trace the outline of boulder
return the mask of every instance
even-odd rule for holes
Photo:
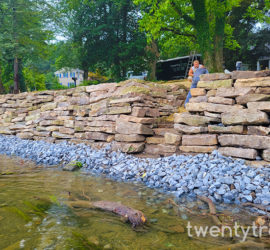
[[[239,96],[236,98],[236,102],[239,104],[247,104],[249,102],[256,102],[265,101],[269,101],[270,104],[270,95],[260,94],[249,94],[247,95]]]
[[[197,115],[193,115],[188,113],[183,113],[179,114],[177,113],[175,114],[174,115],[174,123],[183,123],[192,126],[200,126],[205,125],[211,122],[219,122],[219,119],[217,118],[201,116]]]
[[[270,149],[266,150],[264,150],[262,156],[265,161],[269,161],[270,163]]]
[[[218,146],[181,146],[179,147],[180,151],[188,153],[210,153],[218,148],[216,147]]]
[[[225,80],[209,81],[199,81],[197,87],[199,88],[212,89],[216,89],[222,87],[228,88],[232,87],[232,83],[233,83],[231,79],[227,79]]]
[[[207,127],[197,126],[191,126],[180,124],[174,124],[174,129],[180,132],[180,133],[189,134],[194,134],[205,133],[209,130],[208,129]]]
[[[266,136],[252,135],[238,135],[234,134],[232,135],[222,135],[218,136],[218,140],[221,145],[224,146],[235,146],[247,148],[262,149],[266,149],[270,148],[270,137]]]
[[[230,112],[242,110],[244,107],[241,105],[228,105],[220,104],[210,103],[204,102],[206,103],[187,103],[186,107],[186,111],[187,110],[191,112],[201,112],[205,111],[219,113]]]
[[[181,135],[173,133],[167,132],[166,134],[165,132],[164,141],[165,139],[165,144],[179,145],[181,140]]]
[[[256,159],[257,155],[257,150],[253,149],[240,148],[232,147],[220,147],[218,150],[219,153],[225,156],[229,156],[233,157],[249,159]]]
[[[231,74],[219,73],[214,73],[210,74],[204,74],[200,76],[200,80],[203,81],[211,81],[222,80],[231,79]]]
[[[262,102],[264,101],[260,102],[249,102],[247,103],[248,109],[259,110],[263,111],[270,112],[270,101],[266,102]]]
[[[191,96],[194,97],[198,96],[202,96],[206,95],[206,90],[202,88],[192,88],[191,90],[190,88]]]
[[[215,96],[217,97],[210,97],[208,98],[208,102],[212,103],[223,104],[227,105],[231,105],[235,104],[235,101],[234,100],[230,98],[219,97]]]
[[[208,129],[209,133],[223,133],[227,134],[225,133],[234,134],[242,134],[244,130],[243,126],[242,125],[236,126],[224,126],[212,125],[208,125]]]
[[[270,77],[260,77],[262,78],[257,78],[243,79],[239,79],[235,82],[234,86],[237,87],[270,87]]]
[[[235,79],[245,79],[252,78],[265,77],[270,76],[270,71],[268,70],[266,71],[233,71],[232,74],[232,78]]]
[[[182,138],[182,145],[185,146],[206,146],[217,145],[217,136],[212,134],[201,134],[199,135],[183,135]]]
[[[218,88],[215,96],[224,97],[232,98],[249,94],[254,94],[255,92],[255,88],[247,87],[241,87],[235,88],[237,87],[234,87],[230,88]]]
[[[119,118],[119,119],[116,120],[116,130],[118,133],[125,134],[134,134],[151,135],[153,134],[153,130],[146,126],[142,124],[138,123],[129,122]]]
[[[141,135],[135,134],[115,134],[115,139],[116,141],[125,142],[140,142],[145,141],[145,137]]]
[[[270,134],[270,127],[258,126],[248,126],[248,134],[255,135],[262,135],[266,136],[266,135]]]
[[[244,125],[254,125],[269,124],[269,120],[267,114],[263,112],[255,110],[244,109],[240,111],[223,113],[221,116],[222,120],[222,123],[225,125],[239,125],[237,124]]]

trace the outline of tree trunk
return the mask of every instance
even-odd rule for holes
[[[150,71],[150,73],[148,77],[150,81],[156,80],[156,66],[158,59],[160,55],[158,49],[157,42],[153,39],[152,38],[151,45],[147,46],[148,47],[146,49],[151,53],[151,57],[149,61]]]
[[[223,72],[223,63],[224,65],[223,56],[224,39],[225,19],[225,12],[223,11],[219,11],[222,13],[216,14],[215,22],[215,26],[214,45],[214,58],[215,72]],[[223,0],[219,0],[218,2],[221,7],[223,5],[221,4],[225,1]]]
[[[5,91],[2,80],[2,66],[0,63],[0,94],[4,94],[5,92]]]
[[[19,93],[19,66],[18,59],[16,56],[14,59],[14,92],[15,94]]]
[[[206,5],[206,1],[204,0],[191,0],[193,8],[195,14],[195,18],[194,27],[196,31],[197,39],[204,62],[205,65],[210,72],[212,72],[215,70],[214,65],[213,59],[213,54],[212,39],[211,39],[209,23],[207,13]]]
[[[88,80],[88,69],[84,69],[83,78],[84,81]]]

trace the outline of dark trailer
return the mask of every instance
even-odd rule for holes
[[[190,67],[190,62],[197,59],[201,64],[200,58],[201,60],[201,54],[196,54],[193,56],[188,56],[178,57],[170,59],[165,60],[161,60],[157,62],[157,69],[156,74],[157,80],[170,80],[183,79],[187,77],[186,74],[187,67]]]

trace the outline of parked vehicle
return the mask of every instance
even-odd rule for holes
[[[128,71],[127,74],[127,78],[130,79],[138,79],[145,80],[147,77],[148,71],[141,72],[138,74],[134,74],[134,71]]]

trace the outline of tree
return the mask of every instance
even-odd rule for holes
[[[131,0],[104,0],[96,1],[70,0],[65,1],[61,4],[64,8],[63,12],[67,13],[65,18],[69,20],[68,24],[69,38],[77,49],[78,57],[80,62],[78,66],[85,71],[85,79],[88,75],[88,70],[95,70],[96,65],[101,63],[106,65],[109,69],[114,79],[119,80],[125,78],[127,70],[139,70],[145,67],[144,63],[146,40],[145,35],[139,31],[138,26],[139,12]]]
[[[0,54],[2,54],[4,62],[9,63],[11,59],[13,63],[14,92],[17,93],[21,90],[24,90],[23,82],[20,78],[22,68],[22,64],[26,62],[30,63],[30,61],[34,62],[36,58],[46,54],[46,42],[50,37],[52,33],[47,30],[45,26],[45,18],[49,17],[45,14],[45,1],[23,0],[2,0],[0,3],[0,18],[1,22],[0,31]]]

